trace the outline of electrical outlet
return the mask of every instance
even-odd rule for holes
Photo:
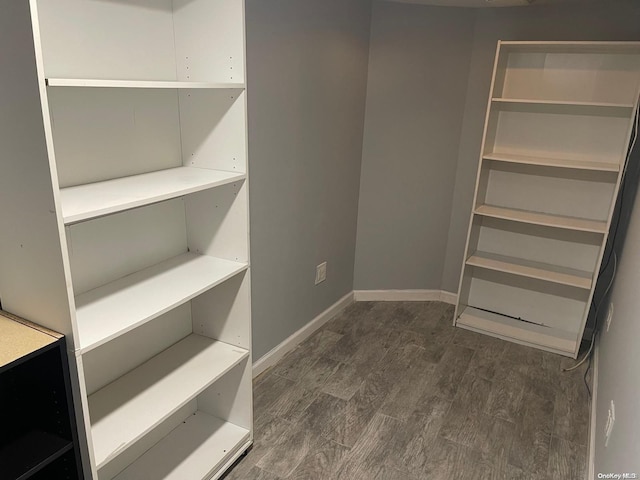
[[[326,280],[326,276],[327,262],[324,262],[318,265],[317,264],[316,270],[315,285],[317,285],[322,282]]]
[[[614,307],[613,303],[612,301],[609,305],[609,308],[607,313],[606,324],[606,331],[608,332],[609,330],[613,315]]]
[[[609,408],[607,420],[605,427],[605,447],[607,447],[612,433],[615,421],[615,405],[613,400],[611,400],[610,408]]]

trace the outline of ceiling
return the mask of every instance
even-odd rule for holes
[[[461,7],[483,8],[486,7],[500,7],[527,6],[531,4],[539,5],[548,4],[586,3],[596,2],[605,0],[390,0],[401,3],[411,3],[438,6]]]

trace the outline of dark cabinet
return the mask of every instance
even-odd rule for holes
[[[50,480],[81,479],[82,475],[69,375],[65,338],[61,335],[0,311],[0,480],[11,480],[42,479]]]

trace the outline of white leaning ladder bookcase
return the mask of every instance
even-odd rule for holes
[[[625,168],[628,148],[636,117],[640,79],[640,42],[536,42],[500,41],[497,47],[472,211],[459,288],[454,325],[575,358],[578,354],[603,257],[616,200]]]
[[[4,309],[67,335],[85,474],[94,479],[217,479],[252,444],[252,385],[244,14],[244,0],[3,0],[0,4],[0,130],[2,203],[0,207],[0,298]]]

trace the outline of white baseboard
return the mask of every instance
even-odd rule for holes
[[[448,292],[443,290],[443,291],[439,292],[441,293],[440,301],[453,305],[456,305],[458,300],[458,296],[456,293]]]
[[[599,338],[596,338],[592,361],[592,388],[591,409],[589,433],[589,449],[587,475],[588,480],[595,480],[595,462],[596,422],[597,399],[598,383],[599,346]]]
[[[431,290],[407,289],[405,290],[354,290],[354,297],[355,301],[442,301],[451,304],[455,304],[457,300],[456,294],[440,290]]]
[[[274,365],[288,353],[326,323],[347,307],[354,302],[354,292],[350,292],[328,308],[304,326],[295,332],[259,359],[253,363],[253,376],[254,378]]]

